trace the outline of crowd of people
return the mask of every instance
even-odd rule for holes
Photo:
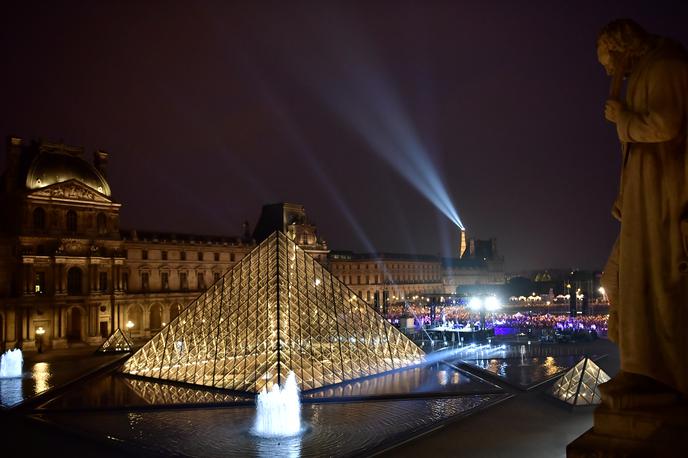
[[[535,331],[541,334],[545,331],[564,333],[579,332],[589,332],[598,335],[606,335],[607,331],[608,314],[581,315],[573,316],[561,313],[557,314],[551,313],[534,312],[518,313],[488,313],[485,317],[485,324],[487,328],[493,328],[497,331],[506,329],[529,333]],[[455,328],[463,328],[469,325],[476,328],[481,326],[479,314],[463,306],[439,306],[435,308],[434,322],[430,306],[425,305],[407,304],[389,306],[387,317],[396,326],[402,318],[413,318],[415,327],[426,326],[447,326]]]

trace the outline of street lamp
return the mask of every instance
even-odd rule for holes
[[[37,342],[38,352],[42,354],[43,346],[43,336],[45,333],[45,329],[41,326],[40,326],[36,329],[35,333],[37,336]]]
[[[136,325],[130,320],[126,322],[126,327],[129,333],[129,337],[131,340],[131,329]]]

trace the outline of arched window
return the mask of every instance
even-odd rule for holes
[[[132,305],[128,310],[127,319],[133,323],[133,327],[130,330],[130,332],[139,333],[142,331],[143,317],[143,308],[139,305]]]
[[[102,235],[107,233],[107,222],[106,215],[103,213],[98,213],[97,218],[97,226],[98,234]]]
[[[155,304],[150,307],[149,314],[149,327],[152,332],[160,331],[161,327],[162,315],[162,310],[160,305]]]
[[[33,211],[33,228],[36,230],[45,230],[45,211],[40,206]]]
[[[69,210],[66,215],[67,231],[74,233],[77,231],[77,215],[75,211],[73,210]]]
[[[77,267],[73,267],[68,270],[67,286],[68,294],[73,295],[82,295],[82,270]]]

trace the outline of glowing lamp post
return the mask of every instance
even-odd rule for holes
[[[126,322],[126,327],[129,333],[129,337],[131,340],[131,329],[136,325],[130,320]]]
[[[42,353],[43,347],[43,336],[45,333],[45,329],[41,326],[39,326],[35,331],[37,343],[37,348],[39,353]]]

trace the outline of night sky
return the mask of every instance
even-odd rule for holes
[[[688,43],[688,2],[561,2],[548,0],[491,2],[251,2],[3,2],[0,14],[0,133],[86,146],[88,160],[96,147],[110,152],[109,179],[115,200],[123,203],[121,227],[238,236],[244,219],[255,225],[262,204],[286,201],[302,203],[331,249],[454,254],[459,240],[456,226],[419,190],[434,186],[433,200],[445,190],[471,237],[496,238],[508,270],[566,267],[601,269],[619,228],[609,213],[618,185],[620,151],[613,127],[603,119],[603,106],[610,81],[596,60],[595,41],[599,28],[616,17],[631,17],[650,31]],[[4,165],[6,151],[3,144],[0,161]]]

